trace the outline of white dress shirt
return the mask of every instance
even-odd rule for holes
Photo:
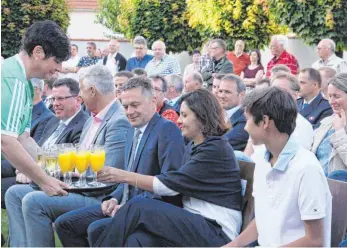
[[[242,221],[242,215],[241,211],[239,211],[227,208],[198,199],[191,197],[183,196],[183,208],[190,212],[194,214],[198,214],[206,218],[214,220],[219,224],[226,235],[232,240],[236,238],[239,234],[241,229]],[[156,177],[154,177],[153,186],[154,193],[158,195],[165,196],[173,196],[179,194],[179,193],[171,189],[166,186]]]

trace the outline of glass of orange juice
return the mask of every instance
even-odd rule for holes
[[[97,176],[97,172],[101,170],[104,166],[105,160],[105,155],[106,157],[104,146],[103,146],[96,145],[91,148],[90,158],[89,156],[90,166],[91,168],[94,173],[94,178],[92,183],[91,184],[91,185],[96,186],[102,186],[102,184],[98,182],[97,182],[96,178]]]
[[[71,166],[74,162],[74,152],[72,148],[63,147],[60,151],[59,149],[58,161],[60,168],[60,169],[63,174],[65,183],[70,184],[69,180],[67,176],[68,172],[71,171]]]
[[[89,164],[89,162],[90,150],[83,146],[77,144],[76,149],[75,164],[76,168],[80,175],[80,179],[79,180],[75,185],[78,187],[86,187],[86,172],[88,168]]]

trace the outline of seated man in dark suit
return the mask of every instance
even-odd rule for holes
[[[37,142],[40,140],[44,129],[47,123],[50,119],[54,117],[54,115],[46,106],[43,102],[42,99],[43,90],[44,84],[43,80],[37,79],[32,79],[31,82],[33,84],[34,88],[34,98],[33,103],[32,118],[31,123],[30,136]]]
[[[241,104],[245,96],[245,91],[246,87],[243,81],[240,77],[231,74],[226,76],[222,79],[219,87],[218,96],[220,102],[222,106],[226,112],[227,117],[230,121],[232,128],[224,135],[228,140],[230,144],[233,148],[235,150],[243,151],[247,144],[249,136],[247,132],[244,130],[246,123],[246,119],[244,114],[244,110],[241,108]]]
[[[36,141],[39,146],[46,148],[54,144],[73,143],[75,144],[79,142],[80,136],[84,125],[88,117],[84,112],[80,110],[81,100],[78,96],[79,92],[79,86],[77,81],[69,78],[56,80],[54,83],[51,97],[49,98],[52,104],[56,114],[56,117],[50,118],[44,126],[40,139]],[[2,197],[6,193],[7,189],[18,182],[21,183],[29,183],[31,180],[17,170],[15,175],[10,178],[2,181]],[[4,173],[6,165],[11,166],[5,160],[2,165],[4,168]]]
[[[132,172],[136,172],[145,175],[158,175],[167,171],[178,170],[182,163],[184,146],[183,138],[180,131],[175,124],[156,114],[156,100],[154,96],[150,80],[143,77],[136,77],[129,80],[123,87],[123,92],[121,96],[122,104],[124,107],[128,118],[132,126],[134,127],[128,137],[125,152],[125,169]],[[119,208],[129,200],[136,197],[153,197],[153,195],[147,192],[126,184],[122,184],[111,194],[103,199],[103,203],[88,208],[84,208],[73,211],[63,215],[56,220],[55,224],[57,232],[64,246],[77,246],[81,247],[88,246],[87,232],[103,227],[105,223],[109,222]],[[112,177],[113,168],[106,167],[99,173],[108,175]],[[74,232],[69,231],[72,224]]]
[[[309,121],[312,125],[314,130],[319,127],[321,120],[333,114],[333,112],[329,104],[328,100],[324,99],[321,93],[321,77],[319,71],[312,68],[307,68],[300,71],[299,76],[300,86],[300,90],[299,94],[301,98],[297,100],[298,109],[299,113]]]
[[[11,245],[17,246],[21,246],[25,245],[35,247],[54,247],[54,234],[51,223],[62,214],[72,210],[100,203],[103,198],[115,189],[79,194],[75,193],[70,193],[66,196],[55,196],[51,197],[42,192],[34,191],[29,186],[17,185],[9,189],[5,197],[11,226],[12,221],[18,223],[15,230],[10,228],[11,240]],[[80,83],[80,95],[83,99],[87,107],[94,115],[87,120],[80,136],[80,144],[87,147],[93,144],[104,145],[106,153],[105,165],[118,168],[124,168],[124,151],[126,139],[131,126],[125,114],[124,109],[114,97],[114,85],[111,73],[104,65],[96,65],[89,68]],[[26,230],[25,226],[35,226],[35,229]],[[56,114],[60,113],[59,108],[55,108]],[[87,174],[92,171],[87,171]]]

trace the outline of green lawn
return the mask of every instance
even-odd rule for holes
[[[8,223],[6,210],[1,209],[1,231],[4,236],[5,240],[6,241],[7,241],[8,233]],[[56,248],[57,247],[62,247],[62,246],[58,237],[55,235]],[[4,247],[8,247],[6,245],[5,243]]]

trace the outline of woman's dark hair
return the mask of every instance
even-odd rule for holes
[[[40,46],[43,48],[45,55],[45,60],[51,57],[55,57],[57,61],[62,62],[68,60],[71,56],[70,52],[71,48],[69,39],[60,27],[53,21],[46,20],[36,22],[29,27],[25,32],[22,41],[22,49],[30,56],[32,55],[33,51],[36,46]]]
[[[259,50],[257,49],[252,49],[251,51],[250,49],[249,55],[250,57],[252,52],[256,52],[258,58],[257,63],[258,65],[262,65],[261,60],[261,54]]]
[[[253,118],[255,124],[258,125],[263,119],[264,115],[268,115],[269,119],[274,121],[276,127],[280,133],[285,133],[290,136],[294,131],[296,126],[296,120],[298,112],[296,103],[294,101],[293,97],[286,91],[276,87],[270,87],[265,89],[256,89],[247,94],[242,104],[245,112],[250,114]]]
[[[221,136],[226,133],[229,129],[229,127],[225,121],[225,118],[223,110],[215,96],[209,91],[204,89],[199,89],[186,94],[182,96],[179,103],[181,105],[184,101],[188,107],[196,116],[202,126],[201,131],[204,137],[211,136]]]

